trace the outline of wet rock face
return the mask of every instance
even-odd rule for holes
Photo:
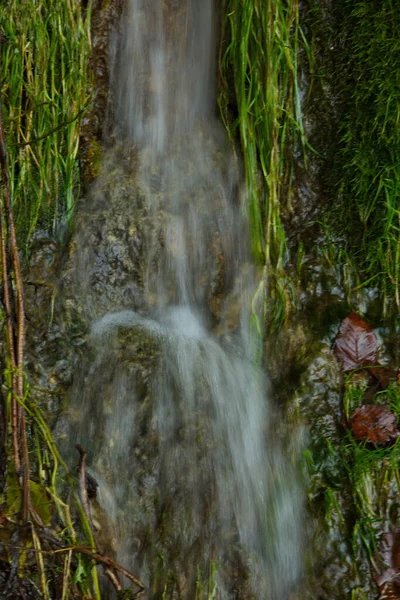
[[[82,313],[82,306],[79,299],[73,297],[73,291],[66,291],[72,282],[71,276],[76,237],[72,236],[72,241],[56,239],[47,231],[39,231],[31,241],[29,262],[24,269],[25,295],[25,307],[27,319],[27,368],[35,396],[43,408],[48,411],[48,416],[57,414],[66,392],[71,387],[74,371],[84,350],[87,331],[89,326],[87,318]],[[83,183],[87,187],[99,173],[103,138],[110,135],[108,125],[110,81],[112,66],[111,42],[116,33],[118,20],[125,0],[112,1],[96,0],[92,4],[92,19],[91,23],[92,51],[89,65],[92,75],[92,84],[88,92],[92,94],[92,101],[84,117],[81,128],[80,149]],[[109,257],[98,261],[98,268],[111,271],[114,264],[120,260],[121,242],[119,248],[114,246],[114,261]],[[99,235],[92,231],[92,236],[87,239],[88,243],[97,243]],[[83,9],[87,8],[87,2],[82,2]],[[118,226],[113,233],[118,236]],[[78,215],[78,226],[82,221]]]
[[[67,332],[63,315],[63,307],[61,278],[63,249],[59,242],[47,232],[38,231],[31,242],[30,264],[25,266],[23,271],[27,330],[26,345],[26,364],[32,395],[45,412],[50,424],[58,413],[67,390],[71,384],[77,356],[76,351],[83,341],[72,329]]]
[[[91,37],[92,46],[89,66],[91,78],[91,85],[88,91],[91,95],[91,103],[82,121],[80,140],[80,152],[83,181],[87,187],[98,174],[100,166],[101,148],[100,144],[104,138],[110,136],[109,117],[111,100],[109,92],[112,75],[112,54],[109,50],[115,37],[118,22],[125,0],[114,0],[110,2],[103,0],[96,0],[92,2]]]
[[[89,320],[109,310],[128,306],[136,310],[143,307],[143,273],[144,263],[141,231],[148,226],[145,216],[144,198],[129,188],[130,181],[118,164],[114,164],[108,174],[107,178],[100,178],[92,188],[88,197],[82,200],[77,216],[74,236],[70,246],[70,259],[65,274],[65,291],[68,307],[84,313]]]
[[[343,429],[341,425],[342,415],[341,405],[342,393],[342,381],[340,368],[331,352],[329,340],[320,343],[319,350],[313,349],[316,354],[303,374],[301,380],[302,385],[296,390],[301,404],[301,415],[308,425],[309,441],[313,459],[309,472],[309,484],[308,488],[311,516],[309,523],[310,544],[312,549],[308,558],[310,565],[308,582],[299,597],[322,600],[342,600],[351,596],[351,590],[358,586],[362,577],[363,591],[368,594],[374,587],[371,581],[370,569],[366,556],[358,556],[358,573],[354,566],[351,544],[344,516],[351,505],[351,499],[348,493],[346,478],[341,460],[336,453],[342,442]]]
[[[214,182],[209,181],[210,161],[215,161],[215,168],[222,171],[221,179],[230,177],[229,169],[224,173],[224,160],[217,147],[208,149],[207,163],[203,165],[196,139],[170,147],[169,162],[161,160],[162,168],[153,163],[146,150],[138,154],[122,145],[110,151],[104,162],[102,173],[78,207],[75,228],[69,247],[69,254],[62,271],[63,294],[72,322],[74,313],[85,313],[86,320],[90,321],[110,311],[128,309],[147,314],[159,307],[189,302],[200,307],[207,306],[206,320],[215,326],[224,318],[229,319],[225,299],[232,293],[239,281],[244,295],[246,283],[245,272],[251,273],[244,259],[240,219],[235,219],[236,208],[229,206],[233,199],[224,197]],[[200,131],[193,136],[199,135],[201,145],[212,145]],[[179,162],[170,157],[174,154],[180,157]],[[219,180],[221,190],[224,184]]]
[[[100,179],[92,189],[90,197],[81,200],[77,212],[75,230],[67,246],[58,242],[46,232],[39,232],[32,241],[30,262],[24,273],[27,326],[27,367],[34,390],[43,407],[56,414],[65,395],[71,386],[76,368],[87,349],[87,338],[92,320],[110,310],[127,307],[133,310],[145,310],[143,279],[145,264],[142,243],[142,231],[152,225],[147,222],[143,196],[136,190],[132,190],[132,182],[121,167],[115,164],[105,179]]]

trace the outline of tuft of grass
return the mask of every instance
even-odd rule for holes
[[[282,215],[290,208],[293,182],[294,151],[301,147],[305,148],[305,138],[302,116],[298,61],[300,43],[309,50],[299,23],[299,0],[224,0],[223,49],[220,56],[221,90],[219,101],[222,117],[232,140],[238,132],[243,157],[250,221],[252,250],[257,261],[265,267],[263,274],[265,298],[267,291],[275,297],[277,310],[272,316],[272,320],[276,325],[282,322],[292,301],[285,270],[288,260],[288,249]],[[234,87],[235,116],[230,115],[229,98],[231,81]]]
[[[71,219],[79,185],[78,155],[80,122],[87,104],[87,64],[90,46],[90,1],[85,11],[80,2],[73,0],[4,0],[0,6],[0,29],[8,38],[1,46],[0,90],[7,142],[7,171],[6,183],[10,182],[10,191],[4,186],[4,207],[10,222],[15,214],[20,248],[27,250],[31,236],[39,226],[54,230],[61,221]],[[24,441],[29,461],[24,459],[24,484],[13,455],[11,435],[3,442],[7,458],[6,483],[4,489],[4,518],[1,525],[4,547],[18,564],[18,575],[22,578],[30,578],[46,600],[54,596],[57,585],[62,586],[62,600],[72,596],[101,599],[97,571],[91,560],[81,556],[76,548],[80,541],[94,550],[96,546],[87,517],[82,508],[75,480],[61,457],[46,419],[36,402],[22,371],[23,360],[24,320],[22,285],[14,264],[13,291],[22,299],[15,314],[9,321],[18,321],[18,349],[21,365],[13,360],[9,340],[13,338],[13,329],[3,345],[3,415],[7,420],[8,433],[14,426],[15,414],[22,414],[16,439],[18,449],[19,435]],[[69,503],[62,499],[59,490],[67,481],[69,485]],[[3,265],[9,263],[8,248],[4,243]],[[21,506],[23,510],[24,536],[20,535]],[[1,310],[0,319],[4,329],[7,319]],[[11,543],[16,532],[21,545]],[[13,384],[17,377],[22,383],[16,390]],[[43,534],[44,527],[48,528],[49,541]],[[5,202],[10,194],[12,207]],[[18,402],[19,410],[12,411]]]
[[[50,589],[54,590],[53,573],[57,570],[64,569],[62,580],[63,598],[69,597],[72,592],[72,581],[79,592],[79,597],[100,599],[100,591],[97,570],[87,558],[75,552],[75,547],[86,546],[96,552],[96,545],[88,519],[82,507],[76,480],[61,456],[49,426],[43,413],[35,401],[32,390],[26,380],[24,398],[17,398],[18,402],[25,410],[31,434],[28,439],[31,463],[34,467],[30,474],[30,483],[31,514],[35,516],[31,523],[32,542],[25,542],[21,546],[21,557],[25,551],[31,552],[33,546],[37,567],[35,575],[44,599],[51,599]],[[11,461],[7,473],[7,484],[4,497],[5,501],[4,517],[6,523],[17,525],[22,502],[21,492],[16,473]],[[41,532],[44,526],[48,527],[51,536],[57,543],[57,547],[66,546],[69,551],[64,561],[62,554],[55,563],[56,552],[42,549]],[[29,569],[33,568],[30,560],[28,569],[20,556],[20,577],[29,576]],[[68,484],[69,496],[68,503],[63,500],[60,490]],[[9,390],[7,396],[7,413],[10,413],[11,395],[13,391]],[[12,373],[6,369],[5,376],[9,380]]]
[[[78,158],[80,122],[88,102],[88,59],[90,47],[90,33],[91,1],[85,10],[80,3],[73,0],[5,0],[0,7],[0,28],[9,40],[2,45],[0,82],[8,149],[11,189],[21,248],[26,249],[30,238],[37,227],[43,227],[54,230],[61,219],[70,220],[79,188]]]
[[[397,2],[386,0],[382,2],[372,2],[368,0],[338,0],[333,9],[336,25],[332,41],[336,47],[335,70],[341,64],[340,72],[334,82],[336,95],[340,104],[339,143],[334,153],[336,198],[331,210],[331,220],[336,230],[345,237],[347,250],[353,256],[364,285],[372,285],[380,289],[386,315],[394,308],[400,310],[400,155],[400,15]]]

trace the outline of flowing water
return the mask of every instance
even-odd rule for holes
[[[251,598],[277,600],[289,598],[300,571],[302,500],[295,472],[284,455],[264,373],[257,366],[257,344],[250,334],[250,310],[256,279],[249,254],[247,223],[238,178],[225,136],[217,119],[215,90],[216,8],[212,0],[128,0],[114,47],[114,136],[117,142],[86,202],[87,217],[108,233],[95,237],[88,222],[77,235],[76,256],[78,274],[75,284],[85,303],[84,311],[91,322],[87,356],[75,378],[70,421],[74,438],[87,448],[93,475],[99,483],[97,518],[102,542],[112,547],[119,562],[145,580],[151,598]],[[110,221],[119,223],[114,231]]]

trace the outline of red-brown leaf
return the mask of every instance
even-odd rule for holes
[[[400,565],[400,534],[398,529],[396,532],[384,534],[380,546],[380,555],[383,563],[387,565],[379,575],[375,576],[375,579],[378,585],[380,593],[380,600],[400,600],[400,573],[399,569]]]
[[[376,335],[368,323],[356,313],[352,312],[343,320],[340,326],[339,331],[335,339],[333,350],[337,359],[342,365],[344,371],[348,372],[360,367],[375,364],[376,360],[378,345]]]
[[[373,368],[367,370],[375,379],[379,381],[380,386],[383,390],[387,389],[388,385],[391,380],[396,380],[398,377],[399,371],[394,370],[386,367],[380,367],[379,365]]]
[[[392,569],[387,569],[381,574],[381,578],[388,578],[381,584],[378,583],[378,587],[380,592],[379,600],[400,600],[400,573]]]
[[[363,405],[353,411],[350,417],[350,427],[353,435],[356,440],[376,444],[388,444],[393,442],[399,434],[397,427],[397,420],[395,415],[387,407],[376,405]]]

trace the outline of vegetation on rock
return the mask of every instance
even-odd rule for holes
[[[282,322],[293,299],[292,284],[286,270],[289,257],[283,218],[286,211],[290,210],[295,156],[305,144],[301,99],[299,63],[300,57],[300,45],[308,47],[300,26],[299,0],[282,1],[262,0],[227,0],[224,4],[224,20],[220,61],[221,91],[219,100],[222,117],[232,138],[239,134],[241,151],[243,159],[248,207],[250,216],[252,246],[254,255],[259,263],[265,267],[259,295],[265,304],[267,295],[275,299],[269,302],[274,314],[270,322],[276,325]]]
[[[309,493],[311,512],[324,529],[324,534],[318,530],[314,543],[318,543],[318,537],[325,540],[325,561],[333,560],[343,571],[336,590],[325,588],[326,597],[366,599],[375,598],[377,592],[374,581],[378,580],[383,568],[381,554],[383,541],[397,529],[400,516],[400,505],[398,501],[400,486],[398,463],[399,444],[398,427],[400,412],[400,387],[397,379],[379,381],[370,372],[375,370],[370,365],[354,362],[352,371],[347,371],[334,345],[338,365],[323,363],[322,378],[306,375],[305,381],[311,386],[311,390],[301,392],[306,400],[308,394],[315,395],[314,401],[324,404],[321,410],[307,416],[311,423],[311,443],[305,455],[311,482]],[[373,332],[368,323],[358,315],[352,313],[342,323],[337,337],[343,342],[344,329],[351,340],[355,330],[348,327],[349,320],[356,323],[370,338]],[[336,387],[331,384],[330,371],[336,369],[339,364],[342,374],[335,375]],[[378,346],[374,341],[373,362],[376,363]],[[350,359],[356,361],[357,357],[350,355]],[[344,375],[344,390],[341,381]],[[335,361],[330,351],[331,360]],[[324,579],[322,585],[327,586]]]
[[[399,237],[400,199],[400,174],[398,160],[400,141],[398,118],[400,107],[399,53],[400,17],[397,4],[391,0],[372,2],[365,0],[340,0],[336,2],[310,0],[306,18],[307,28],[311,35],[314,60],[313,96],[318,100],[309,109],[323,126],[313,137],[313,144],[321,155],[319,163],[320,178],[325,190],[323,222],[333,231],[336,245],[340,250],[342,262],[355,271],[360,281],[358,285],[376,288],[383,302],[383,313],[387,315],[399,313],[400,244]]]
[[[337,88],[336,94],[343,103],[339,129],[339,143],[335,153],[336,201],[332,208],[331,214],[340,235],[344,235],[348,252],[353,256],[365,284],[372,285],[380,289],[384,302],[384,311],[388,311],[393,304],[400,310],[400,169],[399,165],[400,141],[399,117],[400,111],[400,15],[397,3],[390,0],[380,2],[341,0],[335,3],[334,12],[338,20],[335,44],[337,48],[337,66],[342,65],[335,81]]]
[[[76,200],[79,194],[79,143],[80,125],[89,101],[88,90],[88,62],[90,47],[91,2],[84,9],[80,2],[65,0],[56,3],[52,0],[7,0],[0,5],[0,28],[8,38],[2,49],[0,83],[8,148],[11,189],[21,249],[27,249],[30,238],[38,226],[54,231],[62,221],[71,219]]]

